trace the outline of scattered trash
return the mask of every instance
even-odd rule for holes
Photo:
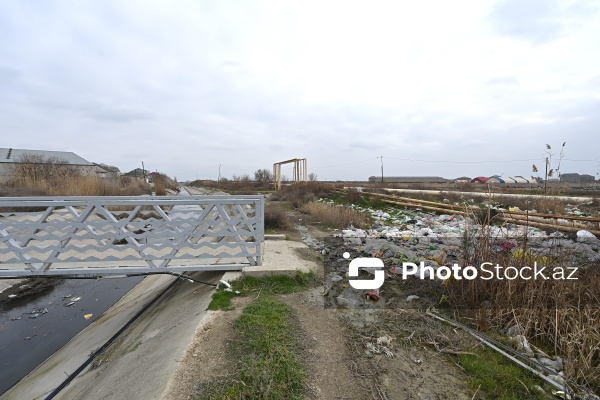
[[[80,300],[82,298],[80,297],[73,297],[69,299],[72,300],[70,301],[76,302]]]
[[[406,299],[407,302],[413,302],[411,301],[415,300],[419,299],[419,296],[415,295],[409,295]]]
[[[391,341],[394,339],[388,335],[386,335],[376,339],[378,345],[389,346],[391,345]]]
[[[84,317],[87,321],[88,320],[92,318],[93,314],[91,313],[87,314],[85,314]]]
[[[62,296],[61,299],[63,301],[68,298],[72,297],[72,294],[68,294],[70,295]]]
[[[581,230],[577,232],[577,237],[579,242],[583,242],[587,241],[591,239],[595,239],[596,237],[595,235],[588,231],[585,230]]]
[[[76,303],[73,301],[70,302],[64,305],[64,307],[69,307],[74,305]]]
[[[552,369],[556,371],[560,371],[559,364],[558,362],[544,357],[540,357],[539,360],[540,364]]]
[[[339,306],[352,309],[353,307],[354,309],[357,305],[357,300],[346,298],[340,295],[336,299],[337,302]]]
[[[564,391],[554,390],[552,390],[552,394],[555,396],[565,400],[569,398],[567,396]]]
[[[9,297],[7,298],[14,298],[18,296],[15,294],[11,294],[7,296]]]
[[[393,352],[385,346],[381,345],[379,346],[375,344],[368,342],[365,345],[368,351],[375,354],[382,354],[386,356],[388,358],[393,358],[394,356]]]
[[[232,288],[231,284],[228,283],[228,282],[224,280],[220,280],[219,283],[220,284],[224,284],[222,285],[226,286],[226,290]],[[217,284],[217,288],[218,290],[218,286]],[[229,291],[231,291],[230,289]]]
[[[548,378],[562,386],[564,386],[565,382],[564,377],[560,375],[556,374],[557,375],[549,375]]]
[[[16,320],[20,320],[23,318],[21,317],[15,317],[11,318],[11,320],[16,321]]]
[[[434,252],[431,258],[434,261],[439,265],[443,265],[445,261],[447,254],[446,250],[440,250],[435,252]]]
[[[515,339],[517,342],[517,350],[523,352],[529,356],[533,356],[534,354],[525,336],[523,335],[517,335],[516,334]]]
[[[39,317],[40,313],[33,313],[35,314],[31,314],[30,313],[29,318],[34,319]]]
[[[367,293],[367,298],[377,302],[380,298],[380,293],[378,289],[377,289]]]

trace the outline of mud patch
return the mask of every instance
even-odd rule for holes
[[[23,306],[27,304],[31,301],[50,292],[53,288],[62,281],[58,279],[46,278],[28,278],[18,282],[3,291],[0,295],[0,310],[7,311],[13,308]]]

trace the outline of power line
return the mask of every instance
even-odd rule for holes
[[[445,160],[423,160],[402,158],[390,157],[385,157],[385,158],[403,161],[417,162],[438,163],[446,163],[469,164],[495,163],[519,162],[523,162],[538,161],[541,159],[531,159],[509,160],[495,160],[473,161],[467,161]]]
[[[326,168],[330,168],[344,166],[362,163],[372,161],[379,160],[380,158],[381,157],[377,157],[373,158],[361,161],[353,162],[345,164],[333,165],[327,166],[323,166],[311,167],[311,169]]]

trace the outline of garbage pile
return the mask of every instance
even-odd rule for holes
[[[457,253],[462,243],[462,239],[467,235],[475,236],[484,234],[489,236],[491,240],[498,242],[493,251],[502,251],[507,250],[516,251],[518,241],[526,237],[529,241],[529,246],[533,252],[541,256],[557,251],[568,249],[573,250],[583,255],[590,261],[599,261],[600,240],[593,234],[585,230],[577,232],[575,241],[566,235],[559,232],[548,233],[543,229],[511,223],[505,223],[500,226],[493,225],[484,227],[476,223],[472,219],[461,215],[437,214],[418,209],[410,210],[400,210],[390,207],[384,210],[378,210],[352,205],[349,208],[371,215],[374,221],[370,229],[363,230],[349,227],[337,235],[352,244],[358,246],[366,244],[368,239],[385,239],[391,242],[402,243],[406,245],[414,252],[424,254],[430,251],[445,251],[449,253]],[[433,261],[438,261],[439,256],[433,256]],[[333,202],[320,199],[326,203],[333,204]]]

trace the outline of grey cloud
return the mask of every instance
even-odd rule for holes
[[[10,84],[19,80],[22,75],[22,73],[20,70],[9,67],[0,66],[0,85],[4,86]]]
[[[124,105],[108,105],[97,102],[91,102],[87,100],[78,98],[66,99],[57,99],[39,98],[33,102],[40,108],[50,110],[53,112],[61,112],[69,114],[73,114],[99,121],[115,122],[119,123],[146,120],[153,119],[152,114],[148,111],[133,107]]]
[[[519,84],[517,79],[513,76],[514,77],[496,77],[491,79],[486,82],[486,84],[491,85],[499,85],[504,86],[517,85]]]
[[[575,25],[598,11],[596,7],[586,2],[580,2],[565,7],[556,0],[532,0],[528,1],[516,0],[504,0],[495,7],[488,17],[494,27],[500,34],[530,41],[536,44],[543,44],[554,40],[563,35],[570,25]]]
[[[230,60],[226,60],[221,63],[221,66],[226,67],[241,67],[242,65],[241,63],[236,61]]]
[[[147,112],[133,109],[114,107],[99,106],[84,111],[84,116],[101,121],[124,122],[130,122],[153,119],[152,118],[151,114]]]

